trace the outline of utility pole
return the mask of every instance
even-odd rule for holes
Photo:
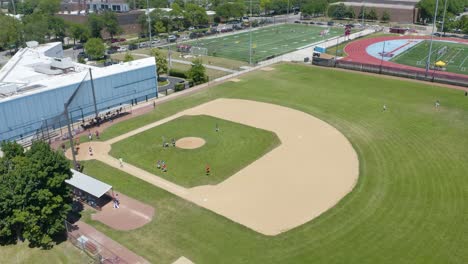
[[[89,70],[91,84],[92,92],[94,107],[95,113],[95,117],[98,117],[97,103],[96,100],[95,91],[94,82],[92,74],[92,71],[90,67]]]
[[[441,31],[444,32],[445,22],[445,18],[447,10],[447,6],[448,0],[445,0],[444,9],[443,18]],[[445,33],[444,34],[445,36]]]
[[[252,0],[250,0],[250,9],[249,26],[249,65],[252,65]]]
[[[65,108],[64,114],[66,115],[67,121],[67,127],[69,135],[70,149],[71,147],[72,156],[74,167],[74,169],[77,169],[77,165],[76,156],[74,145],[72,132],[70,124],[72,124],[71,123],[68,111],[68,106],[66,102],[64,105],[64,110]]]
[[[436,28],[437,12],[438,12],[439,0],[436,1],[436,6],[434,15],[432,31],[431,36],[429,52],[428,57],[426,64],[426,68],[425,77],[427,77],[430,67],[430,62],[432,53],[433,43],[434,32]]]
[[[363,3],[362,10],[362,15],[361,13],[362,19],[362,26],[364,26],[365,12],[365,6]]]
[[[149,7],[149,0],[146,0],[147,4],[147,12],[146,10],[147,14],[148,27],[149,39],[149,45],[151,49],[152,47],[152,42],[151,25],[151,21]]]

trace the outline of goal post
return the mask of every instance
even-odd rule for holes
[[[207,56],[208,54],[208,49],[203,47],[192,46],[190,52],[191,55],[196,56]]]

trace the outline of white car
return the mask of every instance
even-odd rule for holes
[[[121,47],[116,51],[121,52],[126,52],[127,50],[127,48],[125,47]]]
[[[160,43],[160,40],[158,39],[154,40],[150,43],[153,45],[158,44],[156,43]]]
[[[140,43],[139,44],[139,48],[142,48],[147,47],[147,43],[146,42],[142,42]]]
[[[189,31],[194,30],[194,27],[192,26],[188,28]]]

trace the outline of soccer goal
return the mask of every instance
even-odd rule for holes
[[[207,56],[208,54],[208,49],[203,47],[200,47],[192,46],[190,51],[191,55],[196,56]]]

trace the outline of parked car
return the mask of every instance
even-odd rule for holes
[[[178,38],[174,35],[170,35],[169,37],[168,35],[168,41],[171,42],[175,42],[177,39]]]
[[[73,46],[73,50],[83,49],[83,45],[81,44],[75,44],[77,45]]]
[[[127,48],[125,47],[121,47],[116,51],[121,52],[126,52],[127,50]]]
[[[192,26],[187,29],[190,31],[196,29]]]
[[[134,43],[133,44],[129,44],[128,46],[128,50],[134,50],[138,49],[138,45]]]
[[[159,39],[156,39],[152,41],[151,44],[154,45],[161,42],[160,41]]]
[[[138,47],[139,45],[139,48],[144,48],[148,46],[147,43],[148,42],[143,42],[139,43]]]
[[[334,26],[335,23],[332,21],[330,21],[326,23],[328,24],[326,25],[330,26]]]
[[[113,54],[117,52],[117,50],[111,48],[106,51],[106,52],[108,55]]]

